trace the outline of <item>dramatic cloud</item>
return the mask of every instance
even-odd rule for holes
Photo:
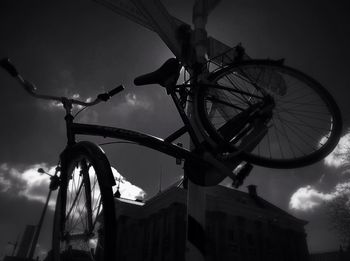
[[[119,182],[119,189],[122,198],[130,199],[135,200],[135,199],[139,199],[143,200],[147,193],[140,188],[134,185],[125,179],[116,169],[112,167],[112,171],[114,176],[116,179],[117,185],[118,185]],[[117,188],[117,186],[113,187],[113,192],[116,192]]]
[[[349,179],[344,180],[340,182],[329,192],[325,193],[318,191],[314,186],[308,186],[299,188],[292,196],[289,203],[289,208],[291,209],[305,211],[311,210],[319,206],[325,202],[329,201],[339,196],[346,195],[350,196],[350,183]],[[350,130],[343,136],[342,136],[338,144],[334,150],[324,159],[324,164],[329,167],[341,168],[343,175],[350,173]],[[325,174],[320,177],[319,183],[321,183],[325,176]],[[319,142],[322,143],[323,139]]]
[[[36,171],[40,168],[46,169],[49,173],[54,173],[55,167],[49,166],[45,163],[35,164],[25,167],[26,168],[8,166],[8,164],[4,163],[0,165],[0,191],[9,193],[13,196],[25,197],[30,200],[39,201],[44,203],[46,199],[49,189],[49,176],[40,174]],[[55,203],[54,197],[52,197],[48,205],[53,208]]]
[[[45,163],[35,164],[23,168],[17,167],[11,167],[4,163],[0,165],[0,191],[9,193],[14,196],[25,197],[30,200],[44,202],[46,201],[50,180],[48,175],[42,175],[37,172],[38,168],[42,168],[51,174],[55,174],[55,166],[49,166]],[[122,197],[135,200],[136,199],[143,199],[147,194],[141,189],[125,179],[116,169],[112,167],[112,171],[116,180],[120,181],[120,187],[119,189]],[[55,198],[53,195],[48,205],[53,208],[55,203]],[[114,193],[117,189],[116,185],[113,189]],[[90,173],[90,175],[94,175],[94,173]]]
[[[343,136],[336,147],[324,160],[325,165],[338,168],[341,167],[346,167],[350,165],[350,132],[349,132]]]
[[[306,211],[306,210],[310,210],[320,205],[325,201],[326,201],[330,200],[334,198],[334,195],[330,194],[326,194],[318,191],[312,187],[311,186],[307,186],[305,187],[299,188],[292,196],[289,203],[289,207],[292,209]]]
[[[308,186],[300,188],[293,194],[290,200],[289,204],[289,208],[291,209],[303,211],[308,211],[313,209],[321,205],[326,202],[331,200],[339,196],[346,195],[350,196],[350,182],[344,182],[336,185],[336,187],[329,193],[324,193],[319,191],[312,186]]]
[[[11,183],[10,181],[5,179],[4,177],[0,176],[0,190],[1,192],[5,192],[9,190],[8,189],[11,187]]]

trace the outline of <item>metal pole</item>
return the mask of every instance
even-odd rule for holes
[[[19,233],[16,240],[14,243],[10,242],[7,243],[14,246],[13,247],[13,248],[11,256],[14,256],[15,252],[17,248],[20,235]]]
[[[11,256],[14,256],[15,252],[15,251],[17,247],[18,242],[16,241],[13,246],[13,250]]]
[[[187,184],[187,230],[186,253],[185,257],[187,261],[205,261],[206,243],[205,226],[206,204],[206,197],[205,188],[197,185],[188,180]],[[194,25],[194,40],[193,44],[195,51],[195,59],[194,63],[200,68],[206,63],[207,45],[207,34],[205,28],[207,21],[207,6],[206,0],[197,0],[193,8],[193,17],[192,21]],[[190,103],[187,109],[189,116],[189,118],[193,120],[193,109]],[[195,71],[190,73],[198,74],[198,72],[196,67]],[[194,145],[190,144],[190,148]],[[196,82],[198,79],[195,79]]]
[[[35,250],[38,240],[40,233],[44,218],[47,208],[48,204],[51,194],[52,190],[50,188],[44,207],[39,221],[37,227],[33,240],[30,251],[28,257],[30,259],[32,259],[34,254]]]

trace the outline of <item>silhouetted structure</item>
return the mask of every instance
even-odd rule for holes
[[[349,261],[350,259],[350,248],[344,251],[341,246],[340,249],[337,251],[332,251],[321,253],[311,253],[310,256],[310,261]]]
[[[35,226],[33,225],[27,225],[25,229],[25,231],[22,237],[19,247],[16,257],[21,258],[26,258],[28,254],[30,248],[32,244],[33,237],[35,232]]]
[[[16,251],[13,251],[12,256],[5,256],[3,260],[4,261],[35,261],[31,258],[27,257],[29,251],[32,244],[33,239],[35,231],[35,226],[33,225],[27,225],[26,227],[19,246],[16,256],[14,256],[14,252]]]
[[[304,228],[307,222],[296,218],[268,202],[257,195],[255,186],[249,186],[249,194],[221,186],[209,187],[207,193],[206,230],[206,260],[280,260],[297,261],[308,260],[309,256]],[[120,198],[116,199],[117,227],[117,235],[116,248],[118,260],[128,261],[145,260],[177,260],[185,260],[186,218],[186,190],[175,185],[160,193],[145,203]]]

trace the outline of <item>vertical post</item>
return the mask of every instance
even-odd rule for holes
[[[17,248],[20,235],[18,234],[16,241],[14,243],[10,242],[7,243],[14,246],[13,247],[13,248],[11,256],[14,256],[15,252]]]
[[[11,256],[14,256],[16,248],[17,248],[18,241],[16,241],[13,245],[13,250]]]
[[[205,261],[206,252],[206,239],[205,226],[206,204],[206,197],[205,188],[197,185],[188,180],[187,191],[187,230],[186,253],[186,261]],[[195,52],[195,59],[194,64],[200,68],[206,63],[207,45],[207,34],[205,28],[207,21],[207,11],[206,0],[197,0],[193,8],[193,19],[192,21],[194,25],[193,40],[194,40],[193,45]],[[189,119],[193,119],[191,103],[189,103],[188,110]],[[197,76],[197,68],[194,68],[195,71],[190,73]],[[189,147],[193,147],[192,143]],[[194,77],[197,82],[197,77]]]
[[[206,62],[207,48],[207,41],[208,43],[207,34],[205,27],[207,22],[208,10],[207,1],[205,0],[196,0],[196,1],[193,8],[192,20],[194,27],[194,46],[196,54],[196,62],[200,64],[205,64]]]
[[[205,224],[206,202],[206,197],[205,188],[197,185],[188,180],[187,183],[187,231],[186,254],[186,261],[204,261],[206,253],[206,241]]]
[[[47,197],[46,202],[43,209],[42,213],[37,226],[36,230],[31,247],[28,257],[30,259],[32,259],[34,254],[35,250],[37,244],[41,229],[44,218],[47,208],[51,194],[52,190],[50,189]]]

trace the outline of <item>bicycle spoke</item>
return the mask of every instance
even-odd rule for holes
[[[244,158],[254,164],[271,167],[283,167],[305,166],[311,162],[315,162],[332,150],[340,138],[341,128],[339,110],[331,97],[325,89],[311,78],[298,71],[278,63],[263,61],[246,61],[226,67],[213,73],[211,81],[218,84],[218,88],[223,85],[225,86],[225,95],[209,97],[205,102],[213,104],[211,108],[216,104],[226,110],[222,112],[217,108],[210,110],[205,106],[201,106],[208,111],[203,114],[204,126],[212,139],[235,149],[242,143],[238,140],[230,143],[220,135],[220,129],[229,121],[240,115],[245,116],[241,113],[259,102],[264,106],[265,101],[273,100],[274,106],[271,110],[272,115],[265,135],[252,151],[247,151],[243,154]],[[241,129],[255,126],[254,122],[260,118],[259,113],[247,114],[246,123]],[[231,89],[236,91],[233,96],[227,89]],[[323,137],[327,138],[321,143],[320,141]],[[240,110],[233,106],[239,106]],[[261,96],[260,100],[255,98]],[[230,103],[230,107],[225,104]],[[246,137],[242,134],[242,139]]]
[[[274,128],[276,129],[275,133],[279,147],[281,154],[282,158],[284,158],[283,151],[281,146],[280,137],[279,139],[277,128],[275,122],[274,124]],[[274,119],[272,119],[273,121],[274,123]]]
[[[228,107],[231,107],[241,111],[245,110],[244,109],[240,107],[224,101],[218,99],[214,97],[209,98],[208,96],[207,99],[207,100],[218,103],[224,105]]]
[[[75,204],[78,198],[78,196],[82,195],[80,193],[80,192],[83,186],[83,183],[80,184],[82,185],[80,185],[77,193],[74,200],[73,200],[71,208],[69,209],[67,214],[66,215],[66,219],[69,215],[70,217],[70,213],[72,212],[73,207],[76,207],[76,204]]]
[[[72,172],[72,173],[68,187],[71,192],[67,194],[68,202],[67,200],[66,225],[66,230],[69,236],[73,239],[66,242],[68,243],[70,242],[75,245],[74,241],[78,243],[80,249],[84,249],[90,252],[90,243],[96,240],[92,238],[88,239],[90,234],[93,230],[96,224],[96,219],[91,219],[93,218],[91,213],[96,210],[96,206],[92,206],[92,204],[88,202],[86,196],[88,196],[87,189],[92,195],[94,201],[95,199],[95,192],[97,188],[97,179],[94,181],[92,190],[85,188],[85,184],[89,184],[83,179],[89,179],[88,169],[85,167],[91,167],[91,164],[87,165],[83,161],[81,165],[76,166]],[[76,235],[81,235],[82,238],[86,238],[84,242],[78,239]],[[99,202],[97,207],[101,208],[101,202]],[[88,209],[92,209],[89,211]]]

